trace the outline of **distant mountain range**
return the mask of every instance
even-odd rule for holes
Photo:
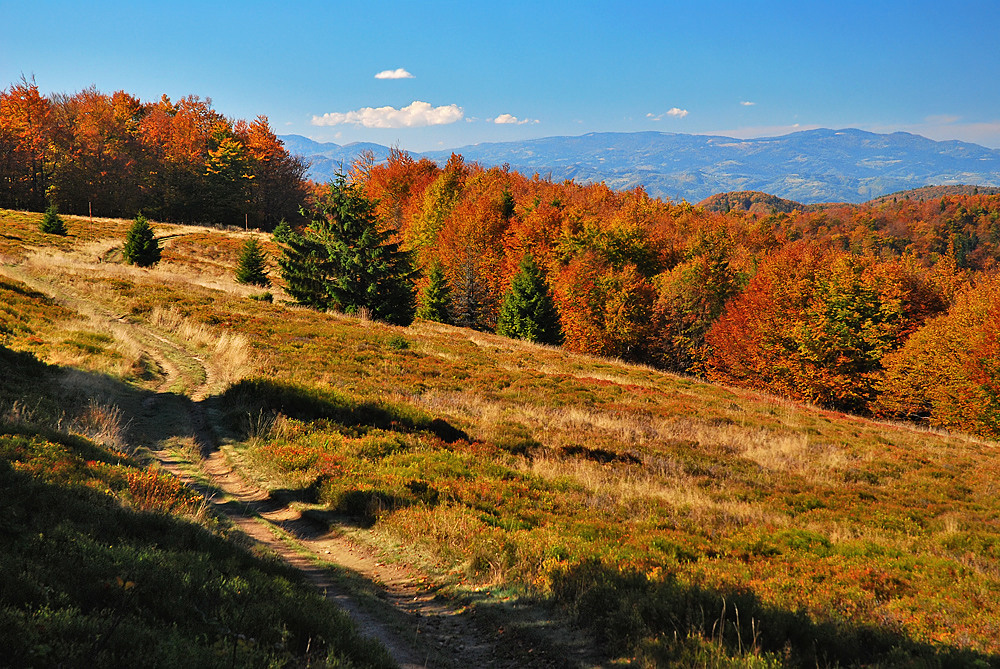
[[[419,154],[443,164],[453,151],[486,167],[505,164],[522,173],[585,183],[602,181],[617,190],[643,186],[651,196],[698,202],[715,194],[733,191],[758,191],[801,203],[838,202],[863,202],[889,193],[931,185],[966,184],[1000,187],[1000,151],[961,141],[936,141],[909,133],[878,134],[854,129],[816,129],[781,136],[752,139],[655,132],[625,133],[593,133],[572,137],[552,137],[514,142],[476,144],[449,150]],[[348,167],[363,151],[371,151],[379,161],[388,155],[389,148],[369,142],[344,145],[319,143],[297,135],[282,136],[289,151],[310,160],[310,178],[326,182],[343,166]]]

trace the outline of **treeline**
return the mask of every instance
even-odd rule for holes
[[[409,252],[420,315],[473,328],[532,338],[504,321],[512,303],[528,304],[532,272],[555,307],[559,342],[571,350],[621,358],[716,381],[772,392],[836,409],[886,417],[928,420],[933,424],[995,435],[1000,427],[1000,346],[995,335],[1000,303],[994,272],[1000,248],[1000,195],[978,195],[784,213],[716,212],[650,198],[640,189],[617,193],[602,184],[557,183],[499,168],[486,169],[453,156],[444,167],[395,151],[387,161],[356,164],[351,188],[373,202],[375,216],[398,247]]]
[[[0,207],[41,211],[54,204],[62,213],[129,218],[140,212],[155,220],[245,225],[271,230],[283,218],[294,220],[306,198],[306,163],[288,154],[263,115],[250,122],[230,120],[212,109],[211,102],[191,95],[174,102],[165,95],[156,102],[143,102],[123,91],[108,95],[91,88],[72,95],[41,96],[35,83],[24,80],[0,92]]]
[[[23,80],[0,93],[0,207],[41,211],[54,204],[62,213],[242,225],[279,230],[286,250],[281,265],[286,290],[303,303],[361,313],[403,325],[418,317],[550,343],[576,351],[615,357],[869,415],[926,420],[933,424],[1000,436],[1000,345],[995,334],[1000,305],[995,274],[1000,244],[1000,195],[982,194],[911,200],[904,195],[874,204],[776,212],[716,211],[652,199],[641,189],[619,192],[600,184],[561,183],[465,162],[456,154],[442,167],[395,150],[385,162],[359,161],[349,178],[323,187],[304,181],[305,165],[287,152],[262,116],[249,123],[227,119],[198,97],[142,102],[123,91],[109,95],[90,89],[71,95],[41,96],[33,83]],[[309,223],[299,212],[304,203],[313,212]]]

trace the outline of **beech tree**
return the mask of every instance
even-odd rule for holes
[[[659,275],[655,279],[658,295],[654,309],[651,342],[652,356],[658,365],[674,371],[686,372],[691,370],[702,352],[705,334],[722,313],[727,300],[739,293],[744,279],[729,264],[733,245],[724,233],[701,233],[686,254],[685,260],[670,270]]]
[[[518,273],[515,277],[501,307],[496,330],[497,334],[538,343],[557,344],[561,342],[561,335],[558,315],[544,279],[533,257],[529,254],[522,259]]]
[[[943,307],[943,302],[917,269],[900,260],[886,261],[874,257],[824,251],[798,243],[785,248],[770,258],[741,294],[727,303],[724,313],[704,336],[709,349],[705,364],[708,377],[712,381],[742,385],[848,411],[867,411],[877,394],[884,356],[902,345],[908,335]]]
[[[885,357],[881,393],[873,408],[877,415],[894,419],[923,420],[936,427],[969,431],[995,439],[1000,433],[1000,343],[997,333],[1000,328],[1000,276],[981,277],[976,285],[965,287],[947,313],[930,319],[908,339],[903,346]]]
[[[348,184],[342,175],[329,184],[328,190],[312,211],[312,219],[304,234],[291,236],[280,264],[289,292],[298,302],[318,308],[334,308],[350,314],[358,314],[366,310],[375,319],[399,325],[408,325],[414,317],[415,303],[412,283],[413,273],[408,254],[390,239],[393,232],[381,229],[374,213],[375,203],[363,196],[356,185]]]
[[[0,206],[44,210],[46,199],[55,199],[65,213],[124,216],[140,210],[162,221],[245,223],[270,230],[282,217],[294,218],[306,197],[306,163],[290,155],[262,116],[249,123],[229,119],[212,109],[211,101],[189,96],[173,102],[166,96],[155,102],[143,102],[122,90],[108,95],[92,87],[74,94],[41,95],[33,81],[23,80],[0,94]]]

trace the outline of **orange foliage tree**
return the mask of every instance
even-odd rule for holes
[[[29,208],[38,211],[45,209],[47,180],[51,169],[52,139],[53,130],[50,101],[39,94],[37,85],[23,78],[20,82],[0,92],[0,193],[0,205],[18,208]]]
[[[704,368],[711,379],[783,394],[794,398],[851,411],[865,411],[876,397],[883,356],[902,345],[906,337],[928,317],[944,308],[944,302],[925,276],[907,262],[823,250],[801,243],[784,248],[769,259],[741,295],[729,302],[723,315],[705,336],[709,348]]]
[[[926,421],[937,427],[972,431],[994,438],[1000,436],[1000,324],[1000,276],[984,277],[959,295],[947,313],[930,320],[898,350],[886,356],[881,395],[874,408],[883,417]]]
[[[727,301],[742,289],[744,278],[736,269],[731,261],[734,246],[724,230],[710,232],[702,228],[695,236],[682,262],[656,277],[657,296],[651,327],[650,346],[653,360],[660,366],[670,370],[683,372],[696,371],[696,365],[703,353],[705,334],[722,313]]]
[[[250,123],[230,121],[211,108],[211,101],[189,96],[174,103],[165,96],[153,103],[144,103],[123,91],[108,95],[91,88],[72,95],[41,96],[35,84],[24,80],[0,93],[0,205],[42,210],[49,199],[65,213],[131,217],[139,210],[165,220],[242,224],[246,222],[270,229],[283,217],[296,217],[304,198],[305,163],[287,153],[263,116]]]

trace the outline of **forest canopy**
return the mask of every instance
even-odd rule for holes
[[[0,93],[0,207],[41,211],[55,203],[61,213],[131,218],[140,212],[153,219],[173,222],[235,224],[271,229],[283,218],[294,219],[304,202],[306,163],[289,155],[263,115],[251,121],[229,119],[213,109],[210,100],[189,96],[173,101],[165,95],[155,102],[144,102],[122,90],[109,95],[92,88],[73,94],[41,95],[34,83],[23,79]]]
[[[250,122],[226,118],[197,96],[144,102],[121,90],[109,95],[91,88],[72,95],[42,96],[33,82],[23,80],[0,92],[0,207],[85,215],[248,226],[280,232],[285,289],[295,298],[319,308],[362,311],[402,325],[417,316],[522,337],[523,306],[531,295],[544,295],[554,309],[546,326],[568,350],[617,358],[867,415],[921,420],[936,425],[1000,437],[1000,364],[995,364],[996,271],[1000,248],[1000,195],[993,192],[899,193],[864,205],[768,206],[769,196],[755,198],[753,207],[701,207],[650,198],[641,188],[618,192],[603,184],[560,182],[469,162],[454,153],[444,166],[394,149],[384,162],[364,157],[334,189],[305,180],[306,164],[288,153],[263,115]],[[358,271],[329,271],[331,264],[372,264],[392,258],[389,284],[366,278],[353,293],[337,287]],[[330,194],[343,194],[361,216],[334,216]],[[330,226],[342,219],[365,223],[332,233]],[[531,291],[515,279],[531,264]]]
[[[994,401],[979,402],[982,411],[961,413],[936,398],[958,384],[969,397],[993,398],[999,385],[992,362],[981,368],[968,356],[943,369],[934,367],[939,347],[914,346],[908,342],[961,340],[972,351],[984,351],[992,345],[981,328],[977,334],[947,333],[967,325],[971,300],[982,313],[992,314],[987,285],[993,285],[1000,248],[1000,195],[960,194],[928,199],[903,195],[868,205],[832,205],[792,211],[717,211],[650,198],[642,189],[615,191],[602,184],[558,183],[501,168],[467,164],[456,154],[443,167],[395,150],[385,162],[359,162],[352,176],[422,273],[418,289],[422,297],[437,293],[432,286],[448,286],[448,320],[458,325],[506,332],[501,310],[526,257],[532,257],[555,305],[564,347],[574,351],[613,357],[781,395],[835,409],[891,418],[910,418],[995,436],[1000,424]],[[938,391],[923,388],[928,368],[937,369]]]

